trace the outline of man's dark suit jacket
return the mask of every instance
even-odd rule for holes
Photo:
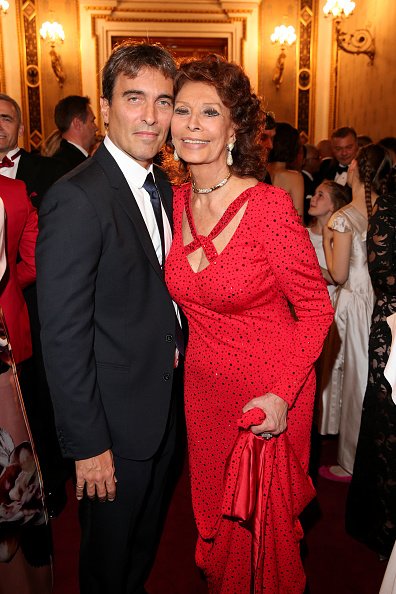
[[[51,185],[61,177],[67,171],[61,163],[49,157],[45,157],[38,154],[30,153],[21,148],[21,155],[19,161],[16,175],[16,179],[19,179],[25,182],[28,194],[34,206],[38,209],[45,193]]]
[[[325,179],[334,180],[335,176],[337,172],[338,165],[339,165],[337,160],[333,158],[334,159],[324,159],[321,163],[319,171],[319,176],[322,182]]]
[[[339,164],[336,159],[327,159],[322,161],[319,172],[320,183],[324,180],[334,180],[337,170]],[[346,192],[349,197],[349,201],[352,200],[352,191],[350,187],[346,184],[345,186]]]
[[[92,158],[64,177],[49,190],[41,209],[37,253],[37,278],[39,310],[42,327],[42,342],[48,380],[54,404],[59,439],[64,456],[79,459],[91,457],[111,448],[118,456],[131,459],[147,459],[155,453],[165,432],[171,396],[175,349],[175,313],[152,242],[136,201],[119,167],[103,144]],[[155,176],[171,222],[171,188],[161,170],[155,168]]]
[[[78,148],[66,140],[62,138],[59,149],[54,153],[53,158],[61,162],[66,172],[70,171],[85,161],[87,158]]]

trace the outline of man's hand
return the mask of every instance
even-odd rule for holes
[[[92,500],[96,495],[101,502],[107,501],[114,501],[116,494],[116,479],[114,473],[113,455],[110,449],[100,454],[91,458],[76,461],[76,494],[77,500],[82,500],[85,486],[87,495]]]
[[[255,425],[251,427],[251,431],[255,434],[258,435],[262,433],[270,433],[273,435],[278,435],[286,430],[287,424],[287,418],[288,406],[285,400],[276,395],[271,393],[268,393],[262,396],[254,398],[243,407],[243,414],[254,408],[260,408],[265,413],[266,417],[261,425]]]

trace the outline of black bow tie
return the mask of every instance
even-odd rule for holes
[[[337,167],[336,172],[338,174],[346,173],[348,170],[349,165],[342,165],[339,163]]]

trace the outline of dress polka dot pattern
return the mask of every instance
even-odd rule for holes
[[[176,190],[174,198],[174,239],[166,264],[166,281],[173,299],[182,307],[189,324],[189,340],[186,353],[185,374],[185,405],[194,514],[198,530],[197,561],[206,573],[211,594],[242,594],[251,592],[251,533],[237,523],[224,520],[214,542],[212,537],[221,514],[221,498],[226,461],[238,433],[237,423],[244,405],[255,397],[271,392],[281,396],[289,405],[287,434],[290,442],[303,468],[307,472],[315,382],[313,364],[319,354],[333,314],[326,287],[318,266],[316,256],[306,231],[302,226],[288,194],[277,188],[261,183],[248,190],[247,207],[233,236],[222,252],[213,259],[206,268],[196,273],[192,270],[186,255],[182,237],[182,219],[186,197],[190,200],[191,187],[187,184]],[[292,558],[279,571],[293,573]],[[205,570],[207,556],[212,555],[209,569]]]

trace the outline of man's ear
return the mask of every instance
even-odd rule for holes
[[[71,127],[78,131],[81,129],[84,123],[78,116],[74,117],[71,123]]]
[[[109,109],[110,107],[108,99],[101,97],[100,100],[100,105],[102,116],[104,123],[104,124],[108,124],[109,120]]]
[[[24,132],[24,125],[21,123],[19,126],[18,132],[18,136],[21,137],[23,136]]]

